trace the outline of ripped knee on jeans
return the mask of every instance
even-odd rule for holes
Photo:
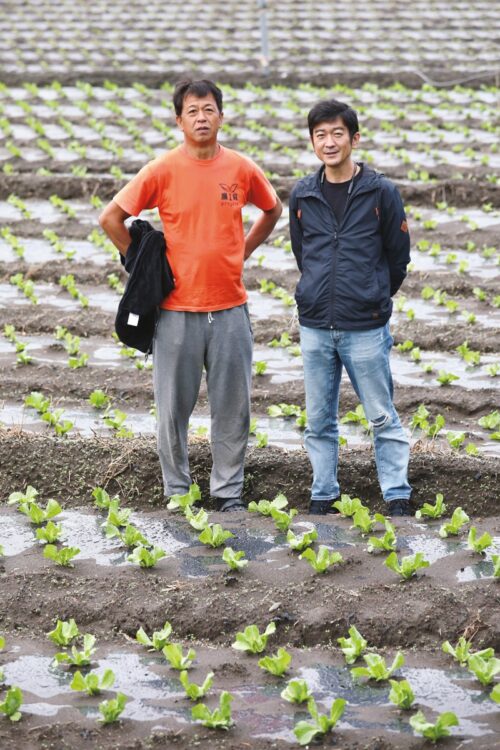
[[[375,418],[375,419],[370,420],[370,425],[371,425],[373,429],[379,429],[386,425],[388,423],[390,419],[390,415],[385,413],[380,416]]]

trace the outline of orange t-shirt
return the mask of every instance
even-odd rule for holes
[[[114,201],[130,215],[137,216],[144,209],[158,208],[166,241],[168,258],[175,281],[175,288],[161,305],[164,309],[199,312],[206,312],[226,309],[245,303],[247,296],[242,279],[244,255],[244,235],[241,209],[250,202],[262,210],[272,209],[276,203],[276,193],[260,168],[249,158],[221,146],[216,156],[208,160],[199,160],[191,157],[181,145],[151,161],[114,197]]]

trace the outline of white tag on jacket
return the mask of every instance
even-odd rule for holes
[[[139,315],[133,313],[129,313],[127,324],[131,326],[137,327],[139,322]]]

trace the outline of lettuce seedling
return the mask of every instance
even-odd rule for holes
[[[201,685],[197,685],[196,683],[190,683],[188,677],[188,672],[184,670],[179,674],[180,681],[188,697],[192,700],[198,700],[206,695],[210,688],[212,687],[214,674],[213,672],[209,672]]]
[[[475,526],[472,526],[469,531],[467,543],[467,548],[479,554],[484,554],[486,549],[492,545],[493,541],[492,537],[488,532],[484,532],[480,538],[477,538],[477,530]]]
[[[159,560],[167,556],[167,553],[162,549],[155,545],[150,549],[140,544],[134,548],[132,553],[127,556],[127,560],[144,568],[149,568],[154,567]]]
[[[468,657],[468,668],[483,685],[490,685],[496,675],[500,673],[500,659],[496,658],[493,654],[489,657],[485,656],[485,652],[491,651],[489,649],[482,652],[477,652]]]
[[[399,564],[396,552],[392,552],[386,559],[384,563],[387,567],[402,577],[400,578],[407,580],[417,573],[416,572],[419,568],[429,567],[430,563],[423,558],[423,553],[418,552],[413,555],[403,557]]]
[[[228,530],[224,530],[220,524],[214,523],[216,524],[208,524],[203,531],[199,534],[198,538],[202,543],[207,544],[214,548],[221,546],[228,538],[234,537],[234,534]]]
[[[153,546],[149,542],[139,530],[131,524],[128,524],[123,531],[118,527],[107,522],[103,527],[108,538],[118,537],[124,545],[129,548],[133,548],[139,545],[147,547]]]
[[[95,408],[100,410],[109,407],[110,400],[106,393],[100,389],[95,389],[90,395],[88,399],[89,404]]]
[[[201,722],[205,727],[227,730],[234,723],[231,716],[231,703],[234,698],[229,692],[223,691],[220,696],[218,708],[211,712],[205,704],[201,703],[193,707],[191,714],[193,719]]]
[[[169,643],[163,647],[162,652],[173,668],[179,670],[186,670],[190,668],[196,656],[195,649],[189,648],[186,655],[183,655],[182,648],[179,644]]]
[[[347,664],[351,664],[355,662],[358,657],[362,655],[362,653],[368,645],[366,639],[362,636],[354,625],[349,628],[349,638],[341,637],[336,639],[344,655]]]
[[[439,530],[440,537],[445,538],[451,535],[458,535],[465,524],[469,522],[469,516],[465,513],[461,507],[457,507],[454,512],[449,522],[442,525]]]
[[[56,627],[51,631],[46,636],[56,644],[56,645],[66,647],[70,645],[71,641],[79,635],[79,630],[74,619],[72,618],[68,621],[57,620]]]
[[[434,519],[439,518],[443,515],[446,510],[446,505],[444,502],[443,495],[439,492],[436,496],[436,503],[433,505],[428,503],[424,503],[421,508],[416,511],[415,516],[418,520],[419,519],[425,516]]]
[[[248,512],[257,512],[265,516],[270,516],[272,509],[279,510],[283,510],[288,505],[288,501],[285,495],[280,493],[271,501],[263,499],[258,502],[253,501],[248,504]]]
[[[59,664],[64,663],[79,667],[91,665],[92,656],[97,649],[94,647],[96,640],[95,636],[86,633],[83,637],[83,651],[78,651],[76,647],[72,645],[71,654],[64,652],[56,653],[54,657],[55,662]]]
[[[110,689],[114,685],[115,679],[115,673],[110,669],[106,669],[101,678],[98,674],[91,672],[83,676],[80,671],[77,670],[70,685],[70,689],[82,692],[86,692],[89,696],[100,694],[101,691]]]
[[[333,507],[337,509],[342,516],[347,517],[351,517],[360,509],[364,507],[361,500],[358,498],[352,498],[348,495],[342,493],[341,499],[333,503]]]
[[[5,555],[4,549],[3,545],[0,544],[0,557],[6,556]]]
[[[10,494],[8,500],[8,505],[23,504],[29,504],[35,500],[39,493],[35,488],[30,485],[28,485],[25,493],[21,492],[15,492]]]
[[[115,498],[110,501],[108,509],[108,513],[106,521],[103,525],[103,527],[109,524],[119,527],[126,527],[129,522],[129,518],[131,513],[131,509],[123,509],[119,508],[119,498]]]
[[[500,683],[499,683],[494,686],[494,687],[490,694],[490,698],[495,702],[500,704]]]
[[[280,510],[275,508],[271,508],[271,516],[273,519],[278,530],[284,532],[288,531],[293,519],[298,513],[298,509],[291,509],[289,513],[283,510]]]
[[[19,510],[27,516],[33,525],[40,525],[53,518],[62,512],[62,509],[58,502],[52,499],[49,499],[45,509],[38,505],[35,501],[23,502],[19,504]]]
[[[152,650],[156,650],[161,651],[169,642],[170,636],[172,632],[172,626],[167,620],[162,629],[158,631],[154,631],[151,639],[146,633],[142,627],[140,627],[136,634],[136,639],[138,642]]]
[[[301,552],[310,546],[318,537],[318,533],[315,528],[308,532],[304,532],[301,536],[296,536],[292,529],[288,530],[286,539],[290,546],[292,550]]]
[[[102,716],[103,717],[98,720],[104,724],[112,723],[118,719],[125,707],[128,698],[122,693],[118,692],[115,699],[112,699],[104,701],[99,704],[99,710]]]
[[[463,666],[467,663],[471,652],[472,641],[467,640],[464,636],[460,636],[454,648],[449,641],[442,642],[442,651],[450,655]]]
[[[58,565],[66,567],[74,567],[71,561],[75,556],[79,554],[80,549],[76,547],[62,547],[58,550],[56,546],[52,544],[47,544],[44,549],[43,553],[44,557],[53,560]]]
[[[194,482],[190,487],[188,493],[183,495],[175,494],[171,497],[167,507],[170,510],[184,510],[188,507],[201,499],[201,492],[199,486]]]
[[[24,403],[25,406],[33,408],[37,411],[38,414],[43,414],[47,412],[50,407],[51,403],[50,398],[45,397],[41,392],[32,391],[30,395],[25,398]]]
[[[279,648],[277,654],[261,658],[258,662],[258,666],[274,675],[279,677],[283,676],[288,669],[291,662],[291,655],[283,648]]]
[[[350,528],[356,528],[360,530],[363,535],[372,531],[374,526],[377,521],[385,524],[385,517],[380,514],[375,514],[373,518],[370,516],[369,509],[365,507],[361,507],[354,512],[353,519],[353,524]]]
[[[202,508],[195,514],[192,510],[190,505],[185,507],[184,513],[185,517],[188,521],[192,528],[198,531],[202,531],[207,527],[208,523],[208,513]]]
[[[301,721],[296,724],[293,731],[300,745],[308,745],[316,736],[325,734],[335,727],[336,724],[341,717],[345,709],[347,702],[345,699],[337,698],[332,704],[329,714],[319,714],[314,698],[310,697],[307,706],[313,722]]]
[[[298,559],[306,559],[317,573],[323,573],[331,566],[343,562],[342,555],[329,549],[324,545],[320,545],[317,553],[310,548],[308,548],[302,552]]]
[[[445,712],[439,715],[434,724],[428,722],[423,712],[419,710],[417,713],[410,717],[409,722],[416,734],[419,734],[432,741],[435,742],[442,738],[450,736],[450,732],[448,727],[455,726],[459,724],[456,714],[452,712]]]
[[[262,653],[266,647],[268,638],[272,634],[274,634],[276,630],[276,626],[274,622],[270,622],[263,633],[261,634],[256,625],[248,625],[243,632],[238,632],[236,635],[236,640],[232,643],[232,647],[237,650],[246,651],[252,653]]]
[[[384,525],[386,530],[384,536],[380,538],[372,536],[368,539],[367,551],[370,553],[376,550],[380,550],[392,552],[396,549],[396,536],[394,527],[390,521],[384,518]],[[378,520],[376,516],[380,514],[376,514],[374,519]]]
[[[227,564],[231,570],[240,570],[244,568],[248,564],[248,560],[244,559],[245,555],[245,551],[235,551],[230,547],[226,547],[223,552],[222,558]]]
[[[112,502],[114,507],[118,507],[120,501],[119,497],[115,495],[112,500],[106,490],[100,487],[95,487],[92,492],[92,496],[94,499],[94,505],[99,509],[104,510],[108,510]]]
[[[403,665],[405,660],[402,652],[398,651],[390,667],[386,667],[385,659],[381,656],[375,653],[364,654],[363,657],[367,666],[365,667],[355,667],[351,669],[351,674],[356,678],[366,677],[373,680],[378,681],[386,680],[399,668]]]
[[[36,538],[44,544],[49,543],[53,543],[59,540],[62,532],[62,524],[55,524],[50,520],[45,527],[41,527],[36,530]]]
[[[4,713],[11,721],[15,722],[19,721],[21,717],[21,713],[19,710],[23,701],[23,695],[21,689],[18,687],[12,687],[8,690],[3,702],[0,702],[0,712]]]
[[[415,699],[414,693],[408,681],[406,680],[390,680],[391,688],[389,695],[389,700],[401,709],[406,710],[410,709]]]
[[[302,703],[309,700],[311,696],[311,692],[305,680],[301,679],[292,680],[288,683],[286,688],[281,693],[281,697],[291,703]]]
[[[496,578],[500,578],[500,555],[493,554],[492,556],[493,568],[493,576]]]

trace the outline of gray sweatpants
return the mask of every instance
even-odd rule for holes
[[[207,391],[211,414],[211,446],[213,462],[210,483],[210,495],[220,498],[239,498],[242,492],[244,459],[249,434],[253,339],[247,305],[210,313],[185,312],[165,310],[161,311],[153,346],[154,376],[154,390],[157,413],[158,449],[166,496],[187,493],[191,482],[187,443],[188,423],[198,397],[203,369],[206,369]]]

